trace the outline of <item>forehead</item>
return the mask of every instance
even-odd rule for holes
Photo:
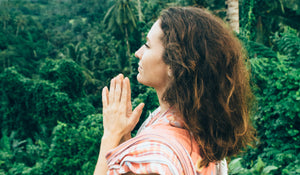
[[[160,20],[157,20],[152,26],[149,32],[148,33],[147,38],[151,40],[156,39],[160,39],[163,34],[163,32],[160,25]]]

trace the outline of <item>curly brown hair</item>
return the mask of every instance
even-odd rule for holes
[[[164,34],[162,40],[165,50],[163,57],[164,62],[171,67],[173,80],[164,93],[163,99],[171,105],[176,106],[184,117],[186,127],[199,145],[202,159],[198,167],[207,166],[211,162],[215,162],[234,155],[238,153],[250,143],[254,138],[254,129],[251,124],[250,118],[251,100],[253,97],[249,83],[249,75],[245,63],[245,55],[242,46],[231,30],[229,30],[223,21],[203,9],[192,7],[177,7],[167,9],[163,11],[159,19],[161,23],[161,28]]]

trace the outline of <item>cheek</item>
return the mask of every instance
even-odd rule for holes
[[[141,62],[143,69],[143,71],[144,73],[155,77],[156,76],[160,76],[166,70],[166,66],[162,59],[162,55],[157,53],[161,53],[158,51],[154,53],[152,52],[145,52],[140,62]]]

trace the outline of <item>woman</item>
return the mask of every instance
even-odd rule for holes
[[[153,112],[141,127],[136,137],[131,139],[130,134],[140,117],[144,104],[140,104],[132,111],[129,80],[120,75],[111,80],[110,91],[106,86],[102,93],[104,134],[102,139],[99,157],[95,170],[95,174],[197,174],[226,174],[226,167],[225,158],[236,154],[254,139],[253,130],[249,120],[249,103],[252,96],[249,85],[249,78],[243,58],[242,48],[239,42],[225,26],[222,21],[210,14],[200,9],[192,7],[170,8],[164,11],[160,17],[153,25],[147,36],[147,41],[134,55],[140,59],[137,78],[140,83],[152,87],[156,90],[160,105],[158,109]]]

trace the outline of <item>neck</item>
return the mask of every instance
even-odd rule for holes
[[[167,111],[170,107],[170,106],[167,102],[163,100],[163,92],[162,91],[158,91],[156,90],[159,101],[160,106],[161,110],[159,110],[163,113]]]

